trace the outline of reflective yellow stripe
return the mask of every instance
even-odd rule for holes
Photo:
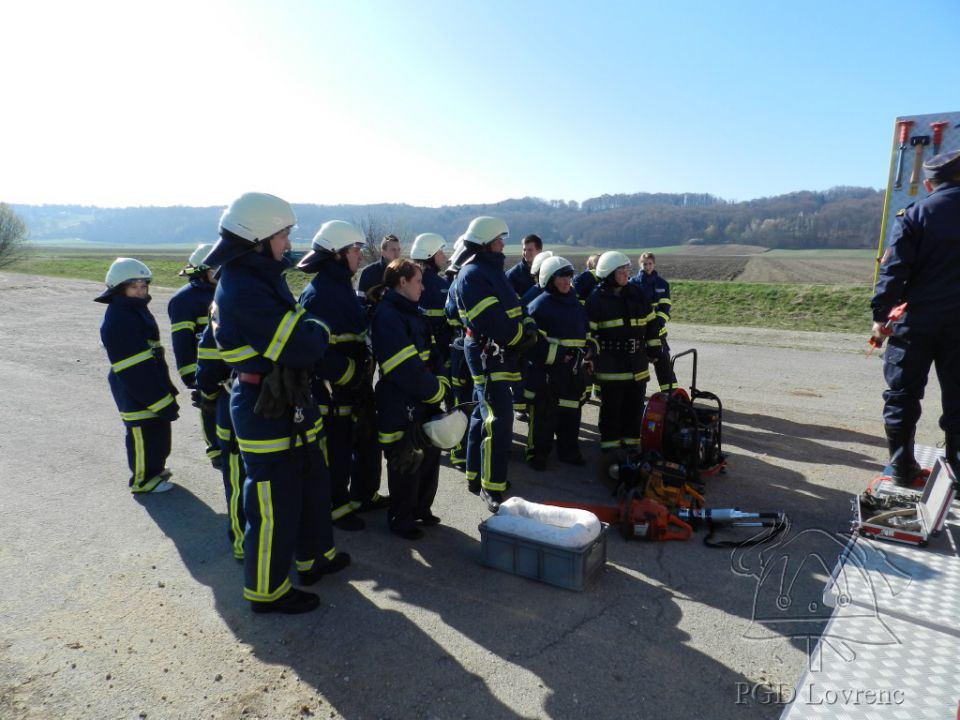
[[[437,404],[441,402],[445,394],[445,387],[443,383],[438,381],[439,388],[437,392],[430,398],[426,400],[426,404]]]
[[[182,330],[188,330],[192,332],[196,330],[196,324],[192,321],[183,321],[171,325],[171,333],[175,333]]]
[[[352,407],[350,404],[345,406],[336,406],[336,412],[332,415],[339,417],[344,417],[352,414]],[[322,416],[327,416],[331,415],[329,406],[325,404],[319,404],[318,408]]]
[[[492,372],[490,376],[491,381],[520,382],[521,378],[521,372]]]
[[[331,511],[331,519],[335,520],[339,519],[353,511],[353,507],[349,501]]]
[[[602,321],[597,324],[597,328],[605,328],[620,327],[624,325],[624,322],[622,318],[617,318],[617,319]]]
[[[212,400],[216,399],[219,395],[220,390],[216,390],[211,393],[206,393],[201,390],[200,393],[203,398],[208,400]]]
[[[197,364],[190,364],[182,367],[178,369],[179,374],[182,378],[187,375],[196,373],[197,369]]]
[[[234,557],[243,558],[243,542],[244,528],[239,519],[242,497],[242,479],[239,472],[240,460],[239,454],[231,452],[228,456],[228,479],[230,487],[229,514],[229,520],[233,538],[233,547]]]
[[[154,357],[152,350],[147,350],[130,356],[111,365],[111,369],[115,372],[119,372],[140,363],[150,359]]]
[[[359,333],[355,333],[331,334],[329,341],[332,344],[351,342],[365,342],[366,335],[366,331]]]
[[[558,345],[562,347],[575,347],[573,348],[585,347],[587,341],[584,339],[574,339],[556,338],[545,336],[547,342]]]
[[[517,306],[506,310],[507,317],[512,318],[516,318],[520,316],[522,312],[522,308],[519,306]]]
[[[669,316],[667,313],[663,312],[658,312],[657,311],[656,316],[662,318],[665,323],[669,320]]]
[[[522,324],[519,324],[516,333],[512,339],[508,342],[508,346],[516,345],[521,339],[523,335],[523,328]]]
[[[256,454],[264,454],[274,452],[280,452],[290,449],[290,437],[273,439],[259,440],[244,439],[237,436],[238,445],[241,451]],[[318,429],[316,427],[307,429],[306,433],[307,443],[313,442],[317,439]],[[303,445],[303,440],[297,435],[294,447],[299,447]]]
[[[669,298],[662,298],[658,301],[658,305],[672,305],[672,300]]]
[[[499,302],[495,296],[487,296],[471,309],[466,311],[466,316],[469,321],[474,319],[487,308]]]
[[[558,349],[558,345],[554,343],[550,343],[548,349],[547,355],[545,361],[545,365],[551,365],[555,362]]]
[[[196,324],[199,326],[204,326],[209,324],[209,317],[206,315],[196,317]]]
[[[144,481],[145,467],[144,448],[143,441],[142,428],[138,427],[131,428],[134,445],[134,487],[138,486]]]
[[[561,399],[558,402],[558,406],[562,408],[575,409],[579,409],[580,405],[579,401],[575,400]]]
[[[596,330],[600,327],[598,323],[593,321],[589,321],[589,328],[592,330]]]
[[[247,588],[243,589],[243,596],[245,600],[256,602],[270,602],[279,599],[292,589],[292,584],[287,577],[274,592],[261,593]]]
[[[257,555],[256,592],[261,595],[269,593],[269,578],[274,526],[274,513],[272,503],[272,486],[270,481],[258,482],[256,486],[257,501],[261,520],[257,546]]]
[[[444,309],[421,309],[422,314],[428,317],[444,317],[445,313]]]
[[[418,354],[422,361],[426,362],[429,360],[430,356],[430,350],[428,349],[418,353]]]
[[[156,402],[148,406],[148,409],[153,412],[157,412],[162,409],[173,403],[174,401],[172,394],[168,394]]]
[[[157,417],[156,413],[146,410],[141,411],[127,412],[120,412],[121,419],[127,421],[133,422],[134,421],[148,419]]]
[[[260,354],[248,344],[234,349],[220,349],[221,359],[229,363],[237,363],[257,356]]]
[[[634,380],[634,374],[629,372],[623,373],[597,373],[596,377],[598,381],[630,381]]]
[[[650,374],[649,369],[644,371],[635,373],[634,376],[634,380],[639,381],[644,381],[650,378]]]
[[[199,347],[197,351],[197,356],[198,360],[217,360],[221,359],[220,351],[216,348]]]
[[[274,335],[264,354],[265,357],[273,361],[277,361],[291,334],[298,320],[306,311],[301,307],[297,305],[296,309],[286,312],[278,325]]]
[[[381,444],[391,444],[400,440],[404,435],[404,431],[399,431],[391,433],[378,432],[378,439]]]
[[[459,319],[455,319],[448,317],[447,317],[447,321],[448,325],[458,328],[463,326]]]
[[[216,434],[218,438],[224,441],[230,441],[232,434],[231,430],[228,428],[224,428],[218,425],[216,427]]]
[[[401,363],[408,359],[417,355],[417,351],[414,345],[411,344],[405,347],[395,354],[381,365],[381,370],[384,375],[388,373]]]
[[[658,339],[652,339],[648,341],[647,342],[647,346],[652,348],[653,347],[662,347],[662,341]]]
[[[347,358],[348,362],[347,368],[342,376],[333,383],[336,385],[341,386],[347,384],[353,379],[355,372],[356,364],[352,358]]]

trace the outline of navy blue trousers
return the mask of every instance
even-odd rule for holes
[[[907,321],[895,326],[893,334],[888,340],[884,356],[883,372],[888,388],[883,394],[884,404],[884,422],[887,427],[914,430],[921,415],[921,405],[931,365],[935,368],[941,388],[942,413],[939,425],[947,433],[960,433],[960,320],[954,317],[914,322]]]
[[[289,574],[291,563],[295,558],[297,570],[302,572],[333,559],[335,551],[330,514],[330,488],[327,467],[317,442],[310,442],[304,446],[275,454],[270,458],[256,457],[253,462],[244,454],[247,476],[244,486],[243,505],[247,521],[243,542],[244,562],[244,598],[253,602],[268,602],[280,598],[291,589]]]
[[[171,421],[156,418],[143,421],[134,425],[127,425],[125,442],[128,463],[131,473],[129,484],[133,493],[150,492],[162,479],[161,474],[164,470],[166,461],[171,451]]]

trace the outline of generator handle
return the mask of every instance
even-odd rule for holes
[[[697,384],[697,367],[698,361],[696,348],[691,348],[687,350],[673,355],[671,359],[671,370],[675,378],[676,377],[675,366],[676,361],[680,358],[692,354],[693,358],[693,362],[691,386],[692,393],[695,393]]]

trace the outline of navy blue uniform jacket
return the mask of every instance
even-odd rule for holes
[[[123,422],[130,427],[155,418],[171,421],[177,419],[179,407],[175,399],[177,392],[170,380],[168,367],[165,361],[156,320],[147,308],[150,298],[135,298],[116,294],[111,297],[100,328],[101,339],[111,365],[108,377],[109,385]]]
[[[214,296],[215,286],[202,277],[193,277],[169,299],[167,310],[171,325],[173,350],[178,372],[185,385],[190,388],[194,387],[194,376],[196,372],[197,348],[200,337],[208,322],[209,308]]]
[[[357,288],[357,293],[363,297],[373,287],[382,283],[385,269],[388,263],[382,256],[378,261],[364,267],[360,272]]]
[[[508,270],[506,274],[508,280],[510,284],[514,289],[518,297],[522,297],[529,289],[535,285],[535,281],[531,273],[531,266],[522,259],[518,263]]]

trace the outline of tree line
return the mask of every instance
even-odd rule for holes
[[[331,219],[345,219],[367,229],[384,229],[409,243],[418,232],[439,232],[452,242],[475,216],[487,214],[503,217],[511,228],[511,243],[518,243],[523,234],[536,233],[548,243],[604,248],[657,247],[688,243],[717,244],[741,243],[777,248],[875,248],[881,219],[884,192],[868,188],[838,187],[823,192],[805,191],[735,203],[707,194],[643,193],[599,196],[580,202],[526,197],[492,204],[449,206],[434,208],[397,204],[346,205],[294,205],[300,225],[295,237],[307,241],[322,222]],[[78,240],[124,245],[189,244],[215,241],[217,222],[223,207],[157,207],[103,208],[73,205],[11,205],[12,210],[25,222],[34,241]]]

